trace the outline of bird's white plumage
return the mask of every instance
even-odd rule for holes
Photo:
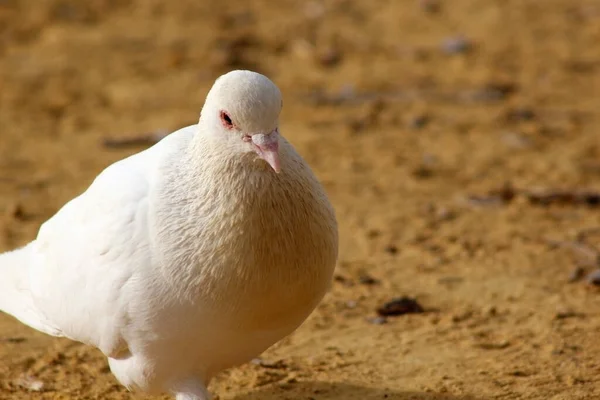
[[[58,336],[64,336],[98,347],[108,358],[113,373],[126,387],[152,392],[170,391],[180,400],[205,400],[207,383],[219,370],[247,361],[296,328],[316,306],[329,286],[337,255],[337,230],[334,212],[322,188],[306,164],[277,130],[281,101],[280,91],[267,77],[248,71],[235,71],[219,78],[209,93],[199,123],[173,133],[151,148],[114,164],[100,174],[85,193],[71,201],[41,227],[37,239],[22,249],[0,255],[0,309],[41,331]],[[271,142],[278,139],[282,173],[276,174],[243,137],[253,135],[271,135]],[[235,128],[227,128],[220,119],[224,111],[231,115]]]
[[[169,136],[164,143],[111,165],[98,176],[86,192],[69,202],[51,219],[41,226],[37,239],[32,244],[33,261],[30,268],[30,285],[35,301],[47,319],[60,328],[62,335],[97,347],[108,356],[117,357],[128,348],[119,327],[125,326],[128,316],[128,287],[137,274],[144,273],[152,263],[148,230],[148,199],[153,176],[158,172],[157,167],[161,154],[179,142],[189,140],[193,131],[192,126]]]

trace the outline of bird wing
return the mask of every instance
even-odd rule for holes
[[[118,358],[125,356],[128,349],[123,333],[130,319],[127,299],[132,290],[139,290],[136,280],[150,268],[152,260],[148,227],[148,211],[149,193],[155,176],[159,171],[161,156],[190,135],[190,126],[173,134],[149,149],[113,164],[102,172],[85,192],[65,205],[59,212],[41,227],[37,239],[33,242],[34,255],[29,274],[32,295],[39,310],[51,324],[61,330],[63,335],[75,340],[98,347],[107,356]]]

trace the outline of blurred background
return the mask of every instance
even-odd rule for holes
[[[271,77],[285,93],[281,132],[296,146],[323,182],[337,210],[341,236],[340,259],[332,291],[311,318],[298,331],[252,363],[220,375],[210,388],[221,399],[250,400],[368,400],[583,399],[600,398],[600,304],[598,264],[600,183],[599,82],[600,64],[600,0],[284,0],[278,1],[0,0],[0,250],[8,250],[34,239],[40,224],[81,191],[110,163],[148,147],[166,133],[196,122],[208,88],[219,75],[233,69],[252,69]],[[44,336],[0,315],[0,399],[147,399],[130,394],[117,384],[100,352],[75,343]]]

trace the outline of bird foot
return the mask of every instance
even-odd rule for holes
[[[188,381],[182,384],[177,386],[174,391],[176,395],[176,400],[211,400],[211,397],[204,385],[198,380],[194,380],[192,381]]]

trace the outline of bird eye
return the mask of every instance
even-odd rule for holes
[[[231,118],[226,111],[221,111],[220,114],[221,121],[225,128],[229,129],[233,128],[233,122]]]

